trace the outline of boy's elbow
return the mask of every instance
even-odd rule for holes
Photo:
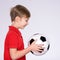
[[[19,57],[17,57],[17,53],[16,49],[10,49],[10,56],[12,60],[15,60]]]

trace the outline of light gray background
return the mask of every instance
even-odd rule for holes
[[[28,60],[60,60],[60,46],[59,48],[60,44],[60,0],[0,0],[0,60],[3,60],[3,56],[4,46],[4,41],[6,34],[8,30],[8,26],[11,24],[10,19],[9,12],[11,8],[12,7],[16,5],[17,4],[21,4],[25,6],[29,9],[31,13],[31,17],[29,21],[29,25],[23,30],[21,31],[24,39],[25,47],[27,47],[29,38],[32,34],[37,33],[39,33],[44,35],[49,38],[50,43],[51,47],[50,45],[50,50],[45,54],[41,56],[37,56],[33,55],[30,53],[29,53],[26,55],[27,59]]]

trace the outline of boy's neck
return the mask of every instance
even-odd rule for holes
[[[15,28],[19,29],[16,23],[14,22],[12,22],[11,26],[15,27]]]

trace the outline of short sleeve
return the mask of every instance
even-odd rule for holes
[[[18,39],[16,33],[10,33],[9,35],[8,44],[9,48],[17,48],[18,46]]]

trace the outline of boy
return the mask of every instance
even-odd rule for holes
[[[27,8],[21,5],[16,5],[16,6],[12,8],[10,12],[11,20],[12,23],[10,27],[9,25],[9,30],[6,37],[4,47],[4,60],[26,60],[26,59],[25,55],[31,51],[43,51],[39,49],[43,49],[42,48],[43,45],[38,45],[34,43],[37,41],[35,41],[30,45],[28,45],[30,46],[24,49],[24,45],[22,36],[20,31],[19,30],[19,29],[23,29],[24,27],[28,25],[28,21],[30,16],[30,13]]]

